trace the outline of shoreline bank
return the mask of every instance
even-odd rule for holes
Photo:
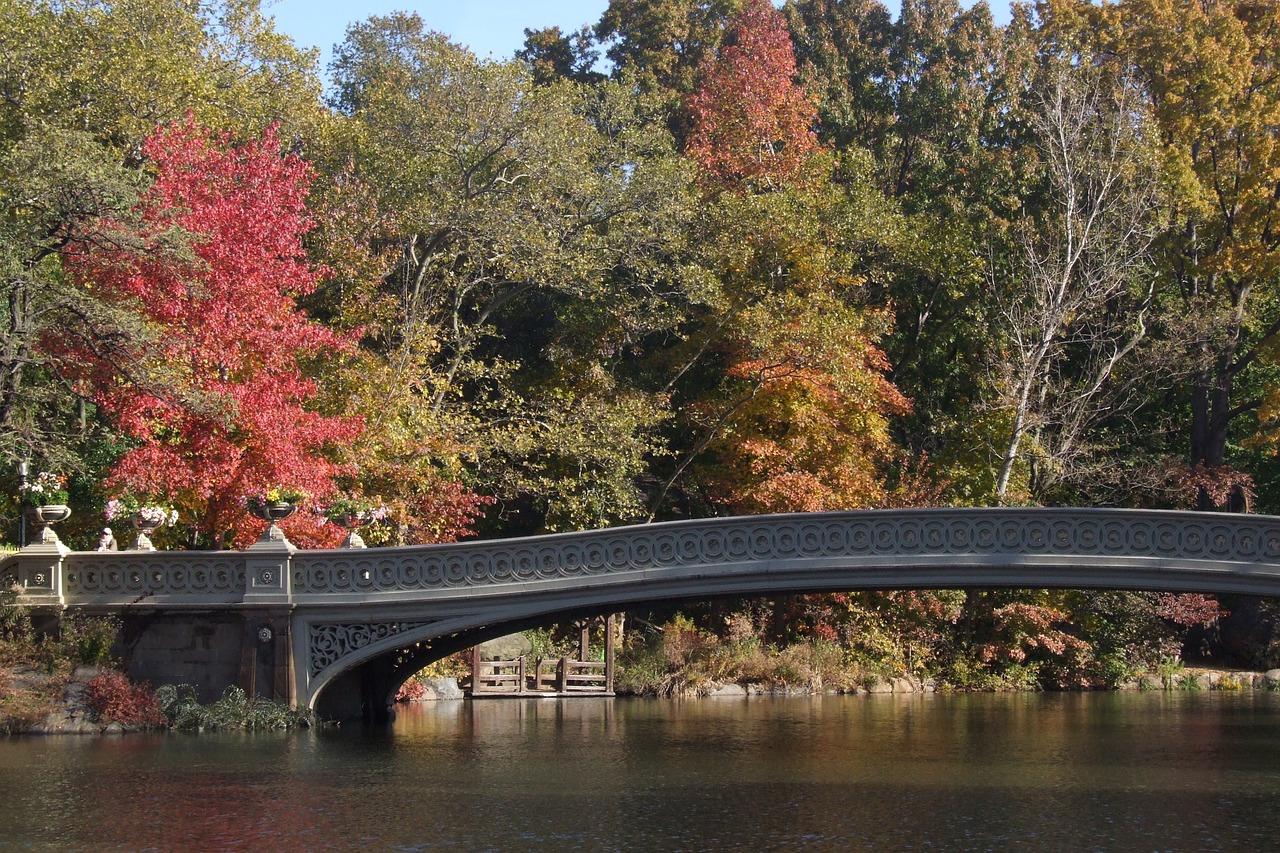
[[[87,735],[114,735],[144,731],[162,731],[114,722],[104,723],[95,719],[86,702],[87,683],[105,670],[98,667],[79,667],[67,678],[29,669],[10,672],[0,684],[0,695],[10,697],[52,689],[61,689],[61,702],[28,726],[9,732],[10,736]],[[664,698],[680,699],[833,695],[892,695],[952,692],[1043,692],[1039,691],[958,691],[939,685],[933,680],[909,676],[876,679],[866,686],[849,689],[829,689],[812,685],[741,683],[733,682],[709,685]],[[1280,690],[1280,668],[1266,671],[1221,670],[1195,667],[1168,674],[1148,674],[1111,688],[1084,688],[1059,692],[1092,692],[1096,690],[1172,691],[1213,691]],[[410,702],[455,701],[466,697],[454,678],[442,678],[426,684],[424,691]],[[642,699],[652,694],[618,694]]]

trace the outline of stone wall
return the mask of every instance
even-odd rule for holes
[[[201,704],[216,701],[230,685],[242,687],[248,695],[293,702],[288,618],[280,615],[259,611],[223,611],[156,611],[123,614],[119,651],[131,679],[149,682],[152,686],[186,684],[195,685]]]

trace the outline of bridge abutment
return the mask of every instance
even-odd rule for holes
[[[234,611],[203,611],[179,610],[125,611],[121,616],[120,650],[130,678],[156,685],[193,684],[202,703],[216,702],[230,685],[239,686],[249,696],[279,700],[294,706],[297,700],[294,676],[290,616],[287,609],[266,610],[258,608]]]

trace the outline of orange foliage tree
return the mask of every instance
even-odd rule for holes
[[[790,180],[801,170],[810,154],[819,149],[816,135],[817,107],[813,98],[796,82],[797,70],[791,38],[783,17],[768,0],[752,0],[738,15],[715,59],[705,71],[699,86],[685,101],[692,128],[686,141],[686,153],[700,165],[707,175],[722,181],[769,183]]]
[[[885,376],[888,365],[875,340],[887,323],[883,313],[851,310],[826,293],[772,297],[746,311],[729,345],[729,378],[746,389],[725,430],[710,448],[718,458],[712,483],[716,497],[739,512],[786,512],[865,508],[885,503],[884,470],[894,451],[889,434],[890,417],[907,412],[909,404]]]

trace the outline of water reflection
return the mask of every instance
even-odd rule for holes
[[[135,736],[95,739],[53,738],[0,740],[0,848],[105,850],[192,849],[722,850],[895,848],[991,849],[1023,844],[1052,849],[1263,849],[1280,831],[1272,806],[1280,787],[1280,700],[1272,693],[1146,693],[718,699],[682,702],[587,698],[560,702],[542,699],[436,703],[406,710],[390,730],[269,735]]]

